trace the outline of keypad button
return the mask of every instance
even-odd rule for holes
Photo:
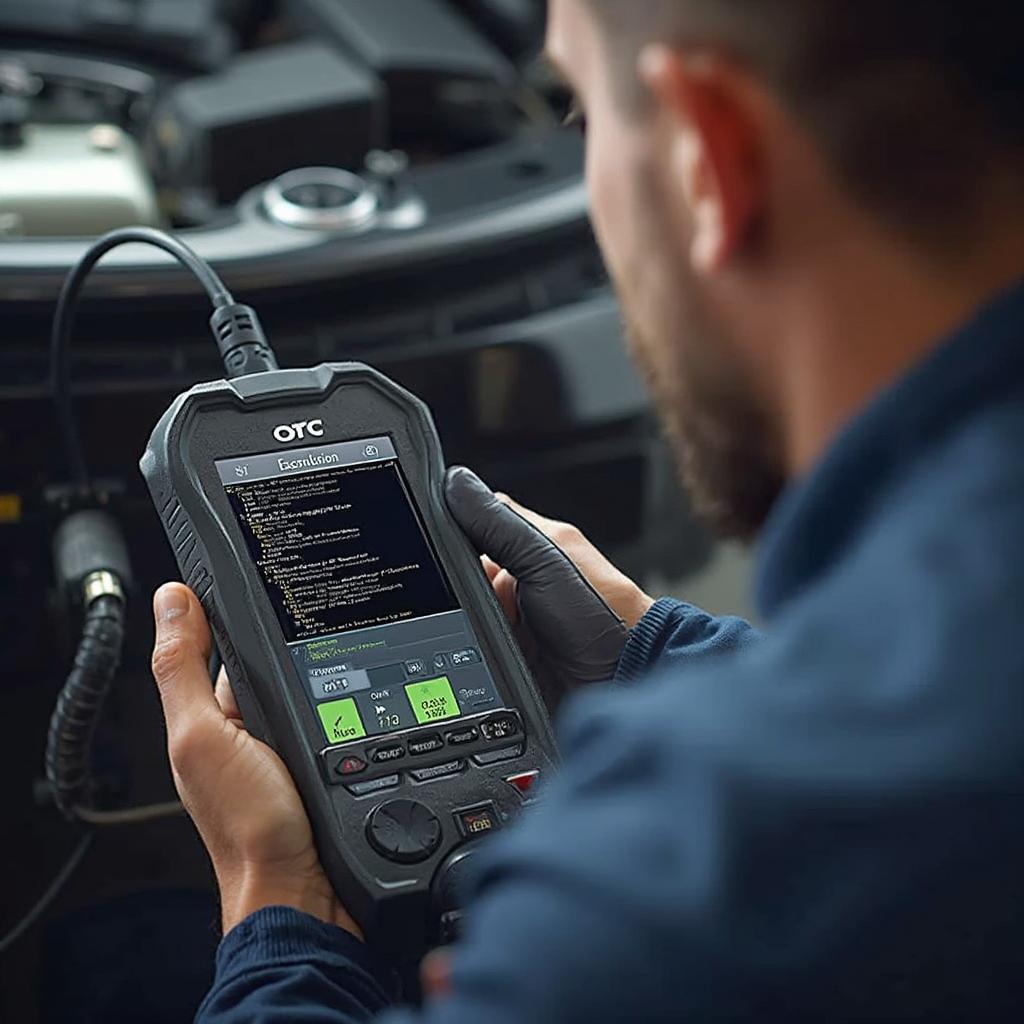
[[[474,807],[454,812],[456,824],[463,836],[471,838],[486,834],[500,828],[500,820],[493,803],[485,803]]]
[[[505,779],[506,783],[514,788],[521,796],[525,798],[529,797],[540,776],[539,770],[532,770],[509,776]]]
[[[461,667],[466,665],[477,664],[481,662],[481,657],[479,651],[474,648],[466,648],[461,650],[452,652],[448,655],[453,668]]]
[[[485,739],[490,742],[508,739],[519,734],[520,730],[520,723],[517,715],[511,712],[503,712],[494,715],[485,720],[481,725],[481,731]]]
[[[414,756],[420,756],[434,752],[444,747],[444,741],[438,733],[426,736],[413,738],[408,741],[407,746],[408,752]]]
[[[523,755],[523,745],[517,745],[510,747],[485,751],[481,753],[473,755],[473,761],[480,766],[487,766],[493,764],[515,759]]]
[[[409,770],[409,774],[416,782],[426,782],[457,774],[465,768],[465,761],[460,759],[443,764],[426,768]]]
[[[342,759],[335,768],[336,774],[343,776],[349,776],[361,773],[367,768],[367,764],[362,758],[355,756],[349,756]]]
[[[345,788],[355,796],[360,797],[394,788],[400,784],[400,777],[398,773],[373,779],[348,784]]]
[[[396,743],[378,747],[370,753],[370,760],[374,763],[378,764],[385,763],[390,763],[398,760],[404,758],[406,751],[404,744]]]
[[[479,730],[474,726],[469,726],[464,728],[452,731],[446,734],[446,739],[448,744],[454,746],[464,745],[475,742],[479,739]]]

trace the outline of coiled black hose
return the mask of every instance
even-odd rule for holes
[[[124,637],[125,607],[122,599],[113,595],[103,595],[96,598],[86,609],[81,636],[73,664],[50,719],[45,758],[45,771],[54,801],[61,812],[69,819],[76,819],[76,806],[89,803],[90,761],[93,736],[102,706],[120,664]]]

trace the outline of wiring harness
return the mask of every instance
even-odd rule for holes
[[[182,241],[158,230],[139,226],[110,232],[91,245],[66,277],[57,302],[51,337],[51,386],[71,479],[72,503],[77,509],[62,522],[55,536],[54,553],[58,585],[73,605],[82,607],[81,633],[72,665],[51,715],[44,759],[48,796],[66,818],[88,827],[71,856],[33,907],[0,941],[1,954],[30,929],[52,904],[87,852],[94,827],[135,824],[180,814],[184,811],[178,800],[120,809],[104,809],[96,806],[96,788],[91,769],[93,740],[103,707],[121,662],[132,571],[121,529],[112,515],[101,507],[89,471],[72,399],[69,343],[81,293],[90,274],[107,253],[125,244],[145,244],[162,249],[191,271],[208,295],[213,309],[209,326],[221,355],[227,379],[278,368],[254,309],[236,302],[215,271]]]

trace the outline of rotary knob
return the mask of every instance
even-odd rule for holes
[[[369,818],[366,830],[369,843],[382,856],[395,862],[410,864],[426,860],[436,851],[441,841],[442,829],[438,819],[429,808],[418,802],[406,799],[397,799],[379,806]]]

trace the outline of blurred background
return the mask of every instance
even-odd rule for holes
[[[692,520],[640,384],[621,348],[619,315],[588,225],[580,135],[563,125],[568,98],[539,59],[545,13],[541,0],[0,0],[0,665],[0,935],[28,909],[69,857],[79,833],[50,807],[39,781],[48,717],[73,655],[80,619],[53,586],[51,538],[70,503],[48,386],[47,334],[60,281],[92,236],[140,222],[175,230],[216,266],[240,300],[257,306],[283,366],[353,358],[370,362],[424,398],[433,409],[449,461],[470,464],[488,481],[549,515],[574,521],[629,574],[717,611],[745,611],[748,562],[742,551],[718,548]],[[207,332],[207,307],[193,280],[160,253],[128,246],[110,257],[90,281],[73,343],[73,380],[90,465],[128,536],[135,576],[124,661],[97,737],[95,770],[111,806],[171,797],[158,708],[148,673],[150,591],[177,573],[135,467],[145,439],[171,398],[194,383],[220,376],[220,360]],[[207,861],[186,820],[171,820],[101,832],[44,919],[0,958],[0,1022],[189,1021],[205,985],[217,929]]]

